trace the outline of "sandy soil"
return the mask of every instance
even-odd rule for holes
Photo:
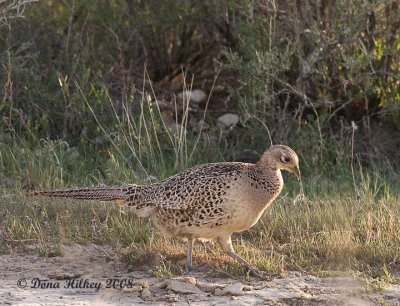
[[[0,256],[0,305],[125,305],[148,304],[164,305],[168,304],[181,305],[340,305],[382,305],[383,300],[388,305],[400,305],[400,285],[393,285],[382,291],[376,292],[366,292],[365,285],[351,277],[338,277],[320,278],[295,272],[289,272],[285,276],[266,281],[254,279],[249,282],[237,279],[211,277],[203,272],[193,272],[190,276],[165,279],[153,277],[150,273],[142,271],[128,271],[111,249],[90,244],[85,246],[75,244],[63,246],[62,256],[51,258],[45,258],[32,254],[10,254]]]

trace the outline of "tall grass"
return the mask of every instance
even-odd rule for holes
[[[28,189],[35,187],[55,187],[80,184],[95,184],[151,181],[168,176],[192,165],[212,160],[212,154],[218,149],[218,143],[210,144],[208,132],[203,132],[204,119],[196,131],[192,131],[189,125],[189,96],[183,96],[182,108],[174,107],[173,120],[165,114],[171,111],[163,109],[152,88],[150,92],[144,88],[140,89],[132,88],[129,96],[125,96],[120,106],[117,108],[105,87],[91,87],[89,93],[77,83],[75,83],[81,95],[79,99],[83,100],[96,125],[88,124],[89,128],[95,129],[96,138],[92,139],[82,134],[77,145],[73,145],[63,140],[37,139],[34,132],[27,125],[25,133],[33,137],[23,138],[14,131],[14,141],[0,142],[0,167],[4,185]],[[97,106],[106,104],[112,113],[105,117]],[[185,84],[183,90],[191,91],[191,84]],[[152,82],[144,75],[144,81]]]

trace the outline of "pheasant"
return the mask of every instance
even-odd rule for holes
[[[247,267],[252,274],[260,276],[261,272],[237,254],[234,250],[231,239],[233,233],[247,230],[256,224],[265,211],[280,193],[283,187],[282,169],[294,173],[300,181],[299,161],[297,154],[289,147],[285,145],[273,145],[261,155],[260,159],[256,164],[237,162],[228,162],[210,163],[196,166],[183,171],[162,181],[149,185],[129,185],[118,187],[101,187],[68,189],[49,191],[34,191],[27,194],[31,196],[41,196],[60,197],[89,200],[114,201],[130,208],[134,213],[140,217],[150,218],[153,224],[164,234],[171,237],[179,237],[187,239],[187,256],[185,266],[187,273],[192,267],[192,256],[193,240],[198,239],[217,239],[225,253]]]

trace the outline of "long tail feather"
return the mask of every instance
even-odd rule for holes
[[[125,200],[130,191],[135,188],[135,185],[128,185],[130,186],[114,187],[92,187],[86,188],[68,189],[64,189],[49,191],[32,191],[27,193],[28,196],[37,196],[60,197],[77,199],[90,200],[112,201],[117,200]]]

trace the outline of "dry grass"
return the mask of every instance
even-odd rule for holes
[[[339,271],[360,271],[371,276],[380,276],[389,275],[399,268],[400,240],[399,206],[400,198],[396,190],[392,192],[387,185],[383,185],[384,193],[360,185],[360,189],[353,192],[338,192],[330,194],[316,194],[311,190],[305,189],[307,196],[300,202],[295,202],[293,198],[283,194],[254,228],[249,231],[235,235],[234,243],[237,251],[259,268],[274,274],[293,269],[325,275]],[[1,227],[2,246],[1,251],[6,252],[16,248],[23,249],[26,244],[36,244],[39,248],[39,252],[45,256],[57,256],[57,245],[70,242],[87,243],[110,244],[119,250],[126,262],[134,268],[149,267],[159,276],[166,276],[180,273],[185,256],[185,242],[160,236],[147,220],[139,219],[128,212],[123,212],[109,204],[40,198],[26,198],[22,192],[3,189],[0,201],[0,210],[3,217]],[[194,260],[196,265],[208,265],[218,272],[229,275],[246,275],[246,271],[238,264],[223,254],[219,247],[214,243],[206,248],[199,242],[195,245]]]

